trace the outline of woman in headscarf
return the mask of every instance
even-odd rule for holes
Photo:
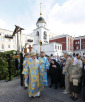
[[[72,96],[70,98],[75,101],[78,99],[78,94],[80,93],[81,89],[81,80],[82,74],[82,70],[79,63],[78,62],[78,58],[77,60],[78,54],[76,54],[76,58],[75,56],[72,60],[72,65],[70,69],[71,69],[69,74],[70,76],[70,89],[72,93]]]
[[[55,61],[57,60],[53,59],[52,60],[50,64],[50,71],[51,83],[49,87],[50,88],[51,88],[53,83],[55,85],[55,89],[57,89],[57,85],[59,81],[59,73],[60,75],[59,70],[59,64]]]

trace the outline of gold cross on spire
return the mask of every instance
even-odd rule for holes
[[[41,4],[43,3],[40,3],[40,17],[42,15],[41,10]]]

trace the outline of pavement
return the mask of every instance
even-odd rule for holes
[[[73,102],[75,101],[73,101],[69,98],[70,96],[70,94],[65,94],[61,93],[63,92],[63,89],[59,88],[56,90],[55,91],[54,87],[50,88],[49,87],[45,87],[44,91],[44,95],[42,91],[41,93],[41,97],[39,98],[29,98],[28,95],[28,90],[25,90],[24,87],[20,86],[20,78],[16,78],[11,81],[6,82],[4,81],[0,81],[0,102]],[[85,102],[82,100],[82,97],[83,96],[79,95],[79,99],[75,102]]]

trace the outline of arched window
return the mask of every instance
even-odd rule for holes
[[[36,41],[40,42],[39,41],[39,31],[37,31],[36,34]]]
[[[37,31],[36,34],[36,36],[39,36],[39,31]]]
[[[45,41],[47,38],[47,33],[48,32],[44,31],[43,38]]]

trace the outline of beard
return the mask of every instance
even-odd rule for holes
[[[44,56],[45,55],[41,55],[42,59]]]

